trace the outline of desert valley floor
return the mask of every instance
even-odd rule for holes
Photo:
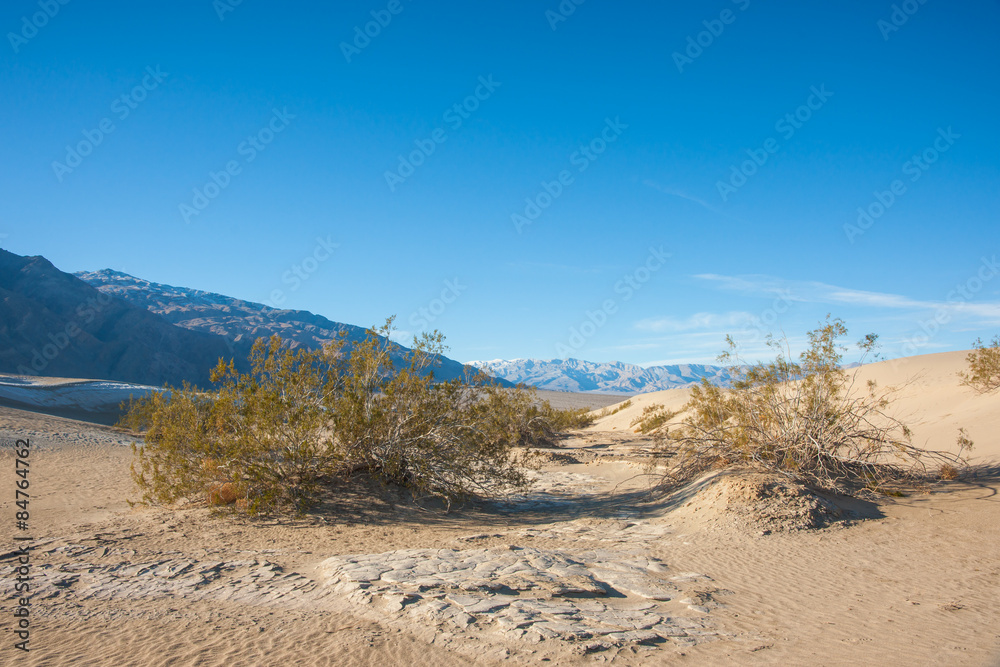
[[[15,653],[10,632],[14,558],[1,553],[0,663],[26,665],[375,665],[557,664],[996,665],[1000,657],[1000,476],[1000,396],[976,394],[956,383],[962,355],[953,352],[873,365],[862,370],[889,384],[911,379],[899,402],[915,427],[915,440],[947,447],[962,424],[976,442],[976,477],[939,484],[897,498],[855,499],[817,496],[760,475],[714,475],[671,496],[648,493],[653,481],[639,459],[650,442],[628,426],[644,405],[683,403],[686,389],[639,396],[631,406],[546,450],[531,493],[492,504],[469,505],[447,514],[420,509],[385,492],[377,503],[339,495],[301,520],[244,520],[199,507],[177,510],[129,506],[131,437],[106,426],[0,407],[0,439],[31,438],[34,603],[30,654]],[[10,535],[15,510],[12,491],[0,499],[4,536]],[[13,454],[0,450],[4,488],[12,489]]]

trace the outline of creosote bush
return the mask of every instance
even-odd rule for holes
[[[559,433],[571,430],[582,429],[593,424],[596,420],[589,408],[563,409],[554,409],[548,401],[542,401],[539,411],[545,422],[552,428],[555,433]]]
[[[841,320],[828,318],[819,328],[808,333],[809,347],[793,362],[787,344],[769,337],[768,345],[778,353],[773,361],[748,364],[739,356],[734,339],[727,337],[728,349],[719,360],[730,365],[731,387],[714,386],[706,380],[692,390],[691,400],[677,413],[652,405],[639,423],[640,430],[655,430],[662,453],[674,453],[665,479],[668,485],[681,483],[714,468],[735,466],[778,473],[815,486],[847,491],[865,488],[884,492],[887,484],[929,479],[939,472],[954,477],[967,465],[963,455],[973,444],[961,433],[958,454],[922,449],[911,444],[911,430],[890,411],[895,389],[880,389],[872,380],[859,387],[858,368],[846,371],[841,364],[846,348],[838,342],[848,332]],[[869,334],[858,345],[863,352],[862,361],[877,348],[877,336]]]
[[[448,504],[474,496],[489,496],[525,487],[527,451],[514,448],[550,442],[556,433],[586,420],[579,411],[558,411],[537,401],[533,389],[505,387],[479,372],[448,382],[435,381],[433,369],[445,347],[438,331],[415,340],[404,366],[393,366],[392,317],[382,327],[372,328],[348,353],[341,339],[321,350],[289,349],[278,336],[258,340],[253,347],[250,372],[243,374],[221,360],[211,376],[218,389],[208,394],[187,386],[131,402],[121,425],[144,434],[144,445],[134,448],[133,475],[145,503],[167,503],[214,494],[226,484],[237,494],[237,507],[252,514],[276,511],[302,512],[317,503],[322,491],[333,482],[363,475],[411,490],[416,497],[438,497]]]
[[[992,340],[989,346],[985,345],[981,338],[976,340],[974,344],[974,350],[967,355],[968,371],[959,373],[962,380],[962,384],[970,387],[981,393],[986,393],[1000,388],[1000,334]]]
[[[614,407],[614,409],[604,408],[596,415],[596,419],[600,419],[608,416],[612,416],[625,409],[632,406],[632,399],[628,399]]]
[[[637,433],[647,434],[655,431],[671,419],[678,413],[667,410],[662,404],[654,403],[644,407],[641,415],[630,422],[630,427],[635,429]]]

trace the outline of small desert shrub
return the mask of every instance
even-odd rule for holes
[[[635,428],[636,432],[646,434],[655,431],[678,414],[668,410],[661,404],[652,404],[643,408],[641,415],[630,422],[630,428]]]
[[[181,389],[150,393],[144,398],[130,401],[128,410],[119,425],[144,434],[145,444],[142,448],[132,444],[134,457],[131,467],[132,474],[143,493],[142,502],[170,503],[181,497],[204,493],[209,483],[218,482],[217,469],[207,444],[210,438],[209,420],[212,410],[212,400],[185,384]]]
[[[970,387],[981,393],[985,393],[1000,388],[1000,334],[992,340],[989,346],[985,345],[981,339],[977,339],[974,344],[974,350],[967,355],[968,372],[959,372],[963,384]]]
[[[939,479],[949,481],[957,479],[961,476],[961,471],[951,462],[946,461],[940,464]],[[965,428],[960,428],[956,441],[957,450],[961,453],[973,450],[974,443],[969,437]]]
[[[512,390],[498,389],[487,396],[491,401],[490,409],[506,429],[511,429],[512,436],[520,447],[545,447],[552,446],[563,432],[584,428],[593,423],[594,419],[586,408],[561,410],[553,408],[548,401],[538,401],[535,388],[521,385]]]
[[[690,402],[682,409],[680,422],[663,423],[657,429],[661,447],[676,452],[666,478],[668,483],[683,482],[721,463],[782,474],[802,482],[846,491],[860,487],[881,491],[887,484],[929,478],[928,469],[949,465],[958,470],[966,465],[962,447],[957,455],[922,449],[911,444],[911,430],[891,413],[892,389],[879,389],[873,381],[856,387],[858,369],[848,372],[841,365],[844,348],[838,341],[848,332],[842,321],[828,319],[824,325],[808,333],[809,346],[796,363],[782,344],[769,337],[768,344],[779,353],[773,361],[747,364],[739,357],[735,342],[728,336],[729,349],[719,359],[730,364],[731,387],[725,388],[705,382],[693,388]],[[859,344],[864,358],[876,348],[877,336],[868,334]],[[660,409],[650,421],[674,419],[675,415]]]
[[[544,401],[541,407],[541,413],[551,426],[555,432],[564,432],[570,430],[583,429],[593,424],[596,419],[588,408],[566,409],[561,410],[553,408],[548,401]]]
[[[600,419],[605,417],[614,415],[632,405],[632,399],[627,399],[627,400],[617,405],[614,409],[609,411],[609,408],[604,408],[596,415],[596,419]]]
[[[952,465],[945,463],[947,464],[942,464],[939,473],[939,477],[941,480],[950,481],[958,479],[959,475],[959,470]]]
[[[168,395],[156,393],[131,403],[122,425],[145,433],[145,444],[135,450],[132,472],[146,503],[166,503],[207,494],[210,500],[229,502],[231,493],[237,494],[236,507],[254,513],[287,510],[301,512],[316,503],[323,488],[334,478],[349,479],[361,472],[379,481],[408,488],[416,495],[442,498],[447,503],[474,495],[490,495],[526,485],[522,458],[512,448],[549,436],[555,427],[572,418],[535,404],[533,391],[505,388],[480,373],[459,380],[435,382],[432,370],[444,348],[441,333],[426,334],[415,343],[402,369],[392,364],[392,318],[344,354],[342,342],[335,342],[322,351],[290,350],[277,336],[258,340],[253,347],[250,372],[243,374],[220,361],[211,378],[220,385],[214,394],[201,393],[187,386]],[[229,484],[225,498],[220,494],[224,484]]]

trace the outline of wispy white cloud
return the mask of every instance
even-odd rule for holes
[[[641,365],[684,363],[715,363],[716,356],[725,346],[725,337],[731,334],[739,345],[741,355],[748,360],[770,359],[776,353],[765,344],[768,332],[781,339],[787,334],[788,351],[795,357],[808,346],[808,340],[800,333],[815,325],[814,317],[830,311],[844,316],[853,326],[883,333],[883,349],[889,358],[956,348],[955,334],[991,330],[1000,325],[1000,302],[987,300],[990,290],[980,288],[976,293],[946,290],[938,298],[924,299],[899,294],[858,289],[814,281],[788,280],[769,275],[726,275],[706,273],[693,276],[706,287],[737,293],[743,297],[755,297],[769,302],[761,311],[697,312],[689,315],[649,317],[633,323],[634,337],[606,350],[612,356],[626,354],[633,359],[638,355],[648,355],[645,360],[635,360]]]
[[[680,188],[661,185],[649,179],[643,180],[643,185],[668,195],[689,201],[698,205],[713,213],[720,215],[732,220],[741,221],[725,211],[718,208],[712,204]]]
[[[666,194],[687,200],[697,204],[713,212],[720,213],[719,209],[702,199],[692,195],[676,187],[664,186],[648,179],[643,181],[643,184],[651,188]]]
[[[708,273],[710,274],[697,274],[692,277],[705,282],[712,283],[720,289],[764,296],[781,295],[791,301],[808,301],[804,297],[793,292],[792,287],[798,287],[798,292],[802,292],[801,285],[813,285],[819,283],[798,283],[764,275],[753,275],[731,276]]]
[[[766,345],[764,334],[753,336],[747,335],[748,325],[728,327],[724,325],[720,328],[713,328],[704,330],[674,331],[663,332],[659,335],[633,338],[616,345],[599,348],[592,351],[610,359],[616,359],[626,355],[641,366],[681,364],[688,363],[717,364],[719,354],[726,349],[726,335],[734,335],[740,353],[745,359],[754,360],[774,357],[775,352]],[[790,336],[787,341],[792,354],[796,355],[807,347],[808,341],[805,336]],[[775,336],[782,336],[782,332],[776,332]]]
[[[637,365],[645,367],[659,365],[668,365],[690,363],[717,365],[719,354],[726,348],[725,339],[726,332],[717,331],[700,334],[679,334],[662,339],[655,343],[655,348],[661,352],[655,357],[637,361]],[[752,361],[773,358],[777,352],[770,348],[762,340],[754,342],[741,342],[738,348],[740,355],[745,359]],[[788,338],[788,347],[793,356],[805,349],[808,343],[805,337]],[[653,349],[645,344],[634,344],[607,348],[612,357],[621,351],[630,352],[643,349]]]
[[[685,318],[664,317],[643,319],[635,324],[635,328],[641,331],[675,333],[709,329],[716,329],[720,327],[740,327],[753,320],[753,315],[747,312],[738,311],[720,314],[704,312],[695,314]]]
[[[758,275],[729,276],[714,274],[697,274],[695,278],[714,285],[721,289],[765,296],[783,293],[790,302],[824,304],[840,304],[881,309],[913,311],[941,311],[954,315],[962,315],[1000,321],[1000,303],[979,301],[949,296],[944,300],[920,300],[902,295],[854,289],[813,281],[799,281],[785,280],[772,276]]]
[[[828,297],[831,302],[881,308],[904,309],[923,308],[931,306],[931,302],[923,302],[899,295],[858,290],[842,289],[827,285],[818,284],[819,288],[828,290]]]

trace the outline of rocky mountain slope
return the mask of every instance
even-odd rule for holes
[[[209,372],[219,358],[233,356],[232,349],[220,336],[175,326],[156,314],[98,290],[72,275],[59,270],[43,257],[24,257],[0,249],[0,372],[27,375],[101,379],[153,385],[191,383],[207,387]]]
[[[152,282],[120,272],[106,269],[92,272],[76,272],[76,276],[96,289],[161,316],[168,321],[183,328],[215,334],[236,343],[277,334],[294,346],[303,345],[314,350],[337,336],[339,331],[345,331],[349,339],[356,340],[364,335],[365,328],[332,321],[324,317],[306,311],[278,310],[264,305],[204,291]]]
[[[337,322],[311,312],[298,310],[281,310],[219,294],[153,282],[108,269],[91,272],[78,272],[76,276],[102,293],[113,296],[160,316],[169,322],[185,329],[213,334],[223,339],[230,348],[248,349],[257,338],[278,335],[295,347],[301,345],[311,349],[317,349],[343,332],[350,345],[364,337],[366,328]],[[446,380],[462,376],[466,370],[464,365],[446,357],[440,357],[441,365],[434,370],[435,377]],[[394,344],[394,358],[401,363],[408,348]]]

